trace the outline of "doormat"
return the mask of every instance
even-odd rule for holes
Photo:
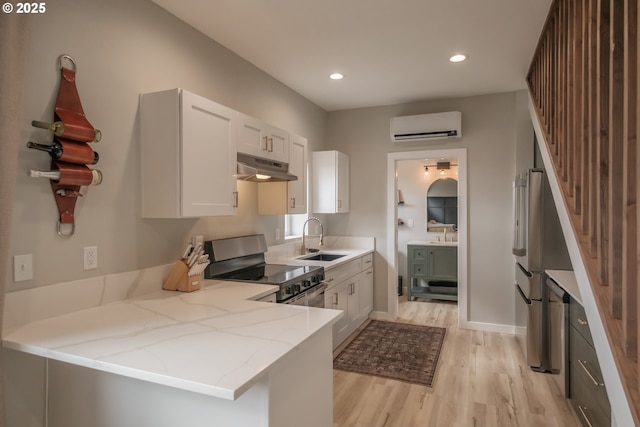
[[[447,328],[425,326],[393,322],[372,320],[360,333],[334,360],[334,369],[376,376],[413,383],[432,386],[440,353]]]

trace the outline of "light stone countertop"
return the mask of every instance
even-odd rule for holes
[[[309,246],[320,251],[316,253],[308,253],[302,256],[299,251],[300,244],[285,244],[270,246],[268,252],[265,253],[265,258],[267,263],[275,264],[304,265],[322,266],[326,270],[330,270],[348,262],[352,260],[374,252],[375,248],[375,242],[373,238],[365,237],[355,237],[347,238],[343,237],[325,236],[325,243],[322,247],[318,245],[317,239],[310,238]],[[344,254],[344,256],[332,261],[321,261],[305,260],[304,258],[314,255],[318,253],[331,254]]]
[[[415,240],[407,242],[407,245],[426,246],[453,246],[457,247],[459,242],[455,241],[456,242],[448,241],[447,242],[441,241],[430,241]]]
[[[582,299],[576,279],[573,271],[567,270],[546,270],[546,272],[555,282],[575,299],[578,303],[582,304]]]
[[[342,311],[252,301],[275,291],[277,286],[207,280],[202,290],[190,293],[159,291],[35,321],[4,331],[3,345],[8,348],[64,362],[229,400],[235,400],[253,385],[277,361],[322,328],[329,327],[343,315]]]

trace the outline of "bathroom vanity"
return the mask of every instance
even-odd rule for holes
[[[407,245],[408,300],[415,298],[422,298],[457,301],[458,297],[457,287],[458,277],[458,265],[457,261],[458,253],[458,242],[430,241],[410,241]]]

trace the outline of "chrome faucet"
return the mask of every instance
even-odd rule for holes
[[[320,241],[319,245],[322,246],[323,244],[323,225],[321,221],[317,218],[315,217],[310,217],[304,222],[302,232],[302,238],[301,253],[302,255],[306,254],[307,250],[305,243],[305,228],[308,222],[314,220],[318,222],[321,228]]]

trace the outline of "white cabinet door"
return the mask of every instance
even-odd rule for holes
[[[317,213],[344,213],[349,212],[349,158],[346,154],[336,151],[322,151],[313,153],[313,211]]]
[[[349,157],[345,154],[337,151],[337,183],[336,212],[341,213],[346,213],[350,211],[349,200]]]
[[[357,274],[348,280],[347,285],[348,298],[347,301],[347,316],[349,324],[349,327],[343,339],[346,339],[362,322],[360,312],[361,274]]]
[[[359,308],[360,312],[360,316],[362,321],[366,320],[373,309],[373,268],[369,268],[368,270],[363,271],[360,286],[360,290],[359,294],[360,298],[360,304]]]
[[[237,112],[214,102],[180,89],[144,94],[140,96],[141,137],[141,178],[142,218],[173,218],[230,215],[235,214],[237,203],[236,179],[234,175],[236,170],[236,150]]]
[[[236,136],[236,112],[226,107],[183,90],[182,97],[183,126],[182,161],[183,165],[182,182],[182,215],[186,217],[195,217],[225,215],[234,215],[237,204],[236,179],[234,175],[237,169]]]
[[[268,157],[270,159],[282,162],[289,163],[290,161],[290,134],[286,131],[269,125],[265,125],[265,133],[267,137]]]
[[[346,337],[347,330],[350,326],[350,320],[348,316],[348,308],[349,288],[348,283],[344,282],[333,287],[325,292],[325,308],[329,308],[337,310],[342,310],[344,313],[343,317],[333,324],[333,348],[335,349]]]
[[[290,157],[289,172],[297,176],[299,180],[286,182],[272,182],[258,183],[258,213],[261,215],[272,215],[299,214],[307,212],[307,181],[306,177],[307,173],[307,142],[306,138],[294,135],[291,135],[290,146]]]
[[[253,155],[264,158],[289,163],[289,135],[287,131],[266,124],[259,120],[239,112],[237,150],[240,152]]]
[[[289,172],[298,177],[298,181],[289,181],[288,186],[289,193],[288,196],[288,214],[302,214],[307,212],[307,139],[303,137],[295,135],[291,135],[290,144],[290,153]]]

